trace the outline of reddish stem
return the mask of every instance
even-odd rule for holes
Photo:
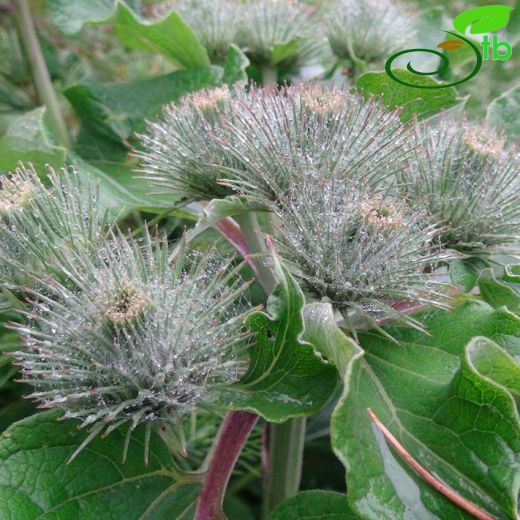
[[[257,415],[242,411],[233,411],[226,415],[217,435],[210,456],[210,463],[204,478],[202,490],[199,499],[195,520],[216,520],[225,518],[222,511],[222,505],[227,485],[239,455],[258,419]]]
[[[254,273],[258,276],[257,266],[250,256],[251,252],[248,246],[245,238],[238,224],[231,218],[224,218],[213,225],[214,228],[237,250],[252,269]]]

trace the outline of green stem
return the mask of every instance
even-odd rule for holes
[[[262,84],[265,86],[273,86],[277,85],[278,79],[278,72],[277,68],[270,65],[263,65],[261,68]]]
[[[263,518],[267,518],[272,510],[280,503],[296,494],[299,488],[301,479],[306,421],[306,417],[297,417],[280,424],[270,424],[269,437],[269,458],[268,471],[263,500]]]
[[[256,266],[256,274],[258,281],[262,286],[267,296],[271,294],[276,284],[276,279],[270,265],[270,256],[265,243],[264,238],[259,226],[256,213],[252,212],[248,212],[235,217],[236,222],[239,224],[247,245],[251,254],[260,256],[254,258],[254,262]]]
[[[40,102],[45,106],[55,133],[58,139],[64,146],[68,147],[70,143],[65,122],[61,113],[58,100],[52,84],[51,80],[38,39],[30,12],[27,0],[16,0],[19,18],[19,33],[21,41],[24,47],[30,63],[35,86]]]
[[[300,485],[306,422],[305,416],[288,420],[282,424],[270,424],[268,463],[263,502],[263,513],[264,519],[282,501],[296,494]],[[251,254],[264,254],[259,258],[255,258],[257,280],[261,283],[267,296],[271,294],[276,284],[276,279],[268,262],[269,256],[255,212],[249,212],[235,217],[235,219],[239,224]]]

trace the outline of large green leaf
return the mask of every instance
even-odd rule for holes
[[[83,134],[80,134],[78,145],[86,152],[87,145],[82,142],[86,138],[85,131],[89,134],[89,145],[97,148],[90,151],[91,155],[102,153],[105,148],[110,146],[109,153],[117,152],[116,146],[120,146],[120,155],[125,153],[125,146],[134,132],[145,129],[145,119],[152,119],[159,115],[164,104],[177,100],[180,96],[195,90],[220,84],[222,79],[222,69],[215,67],[174,72],[161,77],[120,84],[107,85],[92,81],[81,83],[66,89],[64,93],[81,120]]]
[[[49,164],[57,168],[63,164],[66,156],[66,150],[62,147],[55,144],[45,119],[45,108],[37,108],[20,116],[13,121],[0,141],[0,174],[15,169],[20,161],[27,162],[32,162],[35,168],[39,173],[43,173],[45,164]]]
[[[64,93],[72,105],[81,121],[81,128],[75,148],[82,157],[91,161],[102,161],[112,164],[124,161],[128,151],[133,145],[132,138],[135,132],[143,131],[146,127],[145,120],[152,120],[159,116],[163,105],[176,101],[183,95],[200,89],[218,86],[224,83],[229,84],[246,79],[245,69],[248,60],[238,48],[231,47],[223,67],[204,67],[174,72],[160,77],[120,84],[103,84],[93,81],[84,82],[66,89]]]
[[[426,118],[456,105],[461,102],[454,87],[434,89],[429,90],[404,86],[394,81],[384,72],[367,72],[358,79],[355,86],[356,90],[361,91],[365,97],[376,96],[381,96],[382,102],[391,109],[398,108],[402,109],[400,116],[403,122],[407,122],[415,115],[419,118]],[[397,69],[397,75],[401,80],[414,84],[432,86],[438,84],[435,80],[424,76],[417,76],[406,70]]]
[[[70,36],[80,31],[84,25],[91,23],[100,23],[105,21],[112,17],[116,8],[117,0],[45,0],[45,5],[54,24],[65,34]],[[125,0],[128,5],[135,10],[139,9],[140,0]]]
[[[170,453],[160,439],[154,435],[151,439],[149,465],[145,466],[143,458],[144,433],[140,427],[130,441],[126,463],[120,462],[125,440],[125,432],[115,431],[105,439],[97,438],[82,451],[73,462],[67,465],[67,460],[87,435],[84,430],[78,430],[76,421],[56,422],[61,412],[52,411],[35,415],[15,424],[5,431],[0,438],[0,516],[5,519],[22,520],[39,520],[64,519],[91,520],[97,518],[113,520],[153,519],[157,520],[186,519],[192,514],[198,493],[198,486],[192,477],[181,475],[174,470]]]
[[[388,445],[383,435],[375,426],[368,413],[369,407],[412,456],[427,470],[466,499],[500,519],[516,518],[520,475],[520,424],[512,393],[507,382],[515,379],[519,373],[512,360],[520,355],[520,319],[503,308],[495,309],[478,300],[468,300],[451,312],[437,311],[420,317],[430,334],[398,326],[389,327],[387,331],[398,341],[399,346],[377,332],[360,333],[359,340],[366,354],[353,361],[350,377],[346,377],[344,393],[333,415],[332,428],[333,448],[347,469],[347,487],[350,506],[365,519],[435,518],[446,520],[471,517],[418,477]],[[497,343],[482,356],[482,345],[471,341],[477,335]]]
[[[269,516],[269,520],[356,520],[358,517],[351,512],[348,506],[346,496],[336,492],[317,490],[303,491],[279,505]]]
[[[202,67],[209,66],[209,59],[205,49],[198,40],[192,30],[178,14],[172,12],[162,19],[155,22],[150,22],[140,19],[127,4],[121,1],[105,0],[47,0],[47,6],[56,25],[64,32],[68,34],[73,34],[77,32],[87,23],[111,23],[114,27],[115,33],[122,43],[131,48],[163,55],[179,67],[184,68]]]
[[[517,281],[508,280],[506,275],[505,279],[498,279],[492,269],[489,268],[482,271],[479,278],[479,287],[482,298],[490,305],[495,308],[507,307],[508,310],[516,314],[520,314],[520,286]]]
[[[495,343],[486,338],[477,337],[467,346],[467,360],[475,369],[481,375],[508,389],[514,397],[518,407],[520,403],[520,366],[517,361],[504,350]]]
[[[486,262],[485,258],[469,257],[459,260],[455,260],[450,263],[449,268],[449,273],[451,281],[460,288],[463,292],[470,292],[474,287],[477,282],[481,271],[490,265]]]
[[[292,417],[316,413],[332,394],[337,382],[336,368],[321,359],[310,342],[300,340],[303,329],[302,311],[304,303],[303,293],[296,282],[283,266],[277,265],[279,283],[267,304],[267,312],[258,311],[249,316],[247,324],[254,335],[254,343],[250,349],[250,360],[249,369],[238,384],[221,389],[212,396],[212,404],[229,409],[254,411],[271,422],[282,422]]]
[[[98,168],[91,163],[84,160],[75,153],[69,152],[68,161],[80,174],[80,179],[85,180],[85,187],[89,181],[93,181],[99,185],[99,200],[98,202],[101,207],[110,211],[116,216],[122,216],[129,211],[135,209],[152,207],[157,208],[161,207],[162,203],[166,207],[172,206],[159,198],[150,196],[149,193],[150,189],[144,181],[136,178],[136,175],[130,167],[124,168],[123,164],[108,173]]]
[[[118,3],[115,14],[111,21],[113,23],[116,34],[123,44],[130,48],[161,54],[178,66],[186,68],[204,67],[210,65],[209,59],[205,49],[198,40],[192,30],[180,16],[174,12],[169,13],[165,18],[153,23],[140,20],[136,16],[124,3]]]
[[[510,141],[520,141],[520,86],[511,89],[505,92],[499,97],[493,100],[489,105],[487,109],[486,121],[497,128],[499,130],[504,132]]]

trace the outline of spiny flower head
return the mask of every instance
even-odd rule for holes
[[[358,59],[369,63],[384,60],[393,53],[406,47],[414,35],[412,18],[405,6],[397,2],[386,0],[333,0],[331,5],[327,6],[325,13],[326,30],[332,50],[340,59]]]
[[[193,30],[201,43],[206,49],[212,62],[221,62],[225,57],[230,45],[234,42],[239,26],[239,6],[236,1],[230,0],[213,0],[209,2],[206,0],[179,0],[168,3],[183,17]]]
[[[218,138],[225,132],[224,117],[232,118],[233,93],[226,86],[217,88],[202,90],[186,95],[177,102],[164,107],[162,119],[149,125],[149,132],[141,137],[144,150],[136,152],[136,156],[140,159],[145,178],[158,193],[176,195],[181,195],[191,200],[207,200],[228,195],[232,192],[217,183],[220,173],[220,167],[232,167],[235,163],[234,159],[224,148]]]
[[[499,136],[495,139],[496,131],[485,125],[476,126],[465,121],[457,123],[443,121],[436,129],[425,125],[418,128],[419,147],[411,169],[405,173],[404,181],[410,202],[421,211],[426,213],[430,220],[444,228],[442,239],[445,246],[466,252],[484,250],[488,247],[514,242],[520,236],[520,155],[517,148],[505,149],[503,137]]]
[[[465,122],[462,136],[463,138],[464,144],[478,154],[487,155],[498,158],[504,153],[506,142],[506,138],[497,131],[486,125]]]
[[[57,173],[50,168],[48,172],[48,185],[44,184],[31,167],[26,167],[22,165],[11,175],[3,177],[0,182],[0,284],[4,287],[16,286],[25,283],[31,284],[30,278],[34,280],[50,271],[56,273],[60,272],[64,276],[62,260],[57,258],[61,248],[68,245],[73,245],[77,248],[91,249],[97,247],[110,224],[109,215],[99,206],[97,186],[87,180],[81,180],[78,173],[73,170]]]
[[[31,196],[32,188],[32,183],[20,177],[20,174],[15,173],[12,177],[6,176],[0,178],[0,216],[6,216],[14,212],[22,211]]]
[[[242,2],[241,15],[241,26],[237,37],[239,45],[244,48],[252,62],[260,65],[281,66],[287,67],[296,66],[309,60],[319,51],[320,43],[320,34],[316,27],[317,23],[310,7],[294,0],[246,0]],[[276,51],[282,46],[291,46],[290,52],[283,52],[279,57]]]
[[[226,144],[237,161],[241,161],[239,168],[221,173],[221,182],[244,194],[258,198],[262,201],[271,200],[288,191],[288,182],[293,187],[311,175],[319,179],[336,178],[340,183],[358,178],[375,189],[379,189],[406,165],[411,152],[410,141],[411,130],[401,123],[397,113],[388,111],[379,102],[340,90],[307,83],[285,88],[279,90],[268,88],[253,90],[246,101],[237,101],[233,121],[229,126],[230,139]]]
[[[400,301],[443,306],[448,301],[443,292],[443,287],[436,276],[427,272],[439,262],[448,259],[449,255],[441,253],[434,245],[436,230],[432,227],[425,229],[419,215],[413,215],[409,207],[389,194],[373,195],[371,189],[359,182],[345,182],[333,177],[318,179],[310,177],[297,185],[293,185],[289,195],[282,194],[271,207],[279,218],[281,229],[278,241],[282,255],[292,268],[294,274],[301,279],[314,294],[330,301],[347,315],[353,312],[371,318],[398,318],[414,324],[413,319],[401,315],[392,305]]]
[[[95,255],[71,250],[62,252],[64,256],[74,256],[76,287],[72,289],[49,277],[41,281],[40,291],[34,291],[35,303],[27,325],[16,326],[25,342],[26,350],[14,353],[14,357],[22,367],[25,380],[36,388],[29,397],[40,402],[42,407],[59,407],[65,411],[65,417],[81,418],[83,426],[92,425],[92,437],[104,430],[108,431],[127,423],[131,430],[142,422],[157,426],[160,432],[177,430],[182,418],[196,407],[216,386],[234,383],[240,375],[245,363],[241,349],[246,345],[247,337],[243,329],[245,284],[238,278],[238,268],[232,268],[232,259],[223,259],[214,254],[188,253],[181,251],[171,260],[166,241],[146,235],[144,241],[129,240],[115,233]]]

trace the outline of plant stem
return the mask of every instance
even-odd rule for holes
[[[51,80],[38,39],[30,12],[27,0],[16,0],[19,17],[19,35],[29,60],[35,87],[40,101],[46,108],[52,125],[56,135],[61,144],[68,147],[70,143],[65,122],[61,113],[58,100],[52,84]]]
[[[267,481],[263,499],[263,518],[267,518],[272,510],[283,501],[295,495],[298,491],[301,478],[306,422],[306,417],[297,417],[280,424],[270,424],[269,441],[269,459]]]
[[[298,491],[301,478],[306,421],[305,416],[288,420],[282,424],[269,424],[270,428],[267,473],[265,480],[265,486],[263,508],[263,514],[265,518],[273,508],[287,498],[291,497]],[[267,249],[263,239],[256,215],[253,211],[236,217],[251,253],[267,253]],[[257,278],[268,297],[276,285],[276,279],[267,262],[255,260],[257,267]]]
[[[267,296],[271,294],[276,284],[276,279],[269,264],[269,253],[266,246],[257,220],[256,213],[252,212],[248,212],[235,217],[245,238],[249,250],[252,255],[258,254],[263,256],[260,258],[255,258],[254,262],[256,266],[256,275],[259,282],[262,286]]]
[[[277,68],[270,65],[263,65],[261,68],[262,84],[265,86],[273,86],[277,85],[278,79],[278,72]]]
[[[227,485],[239,455],[258,419],[257,415],[248,412],[234,411],[226,415],[215,440],[211,451],[208,456],[209,465],[203,481],[203,485],[198,504],[195,520],[220,520],[225,518],[222,509],[222,505]]]

